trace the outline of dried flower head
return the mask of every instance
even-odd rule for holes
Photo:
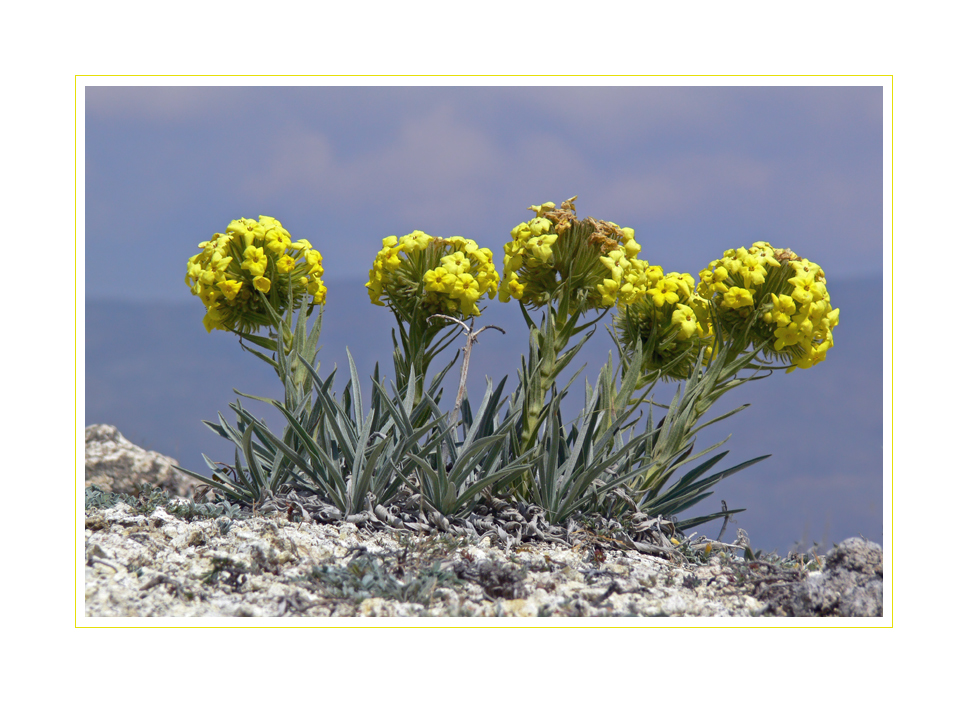
[[[630,228],[621,228],[614,223],[589,218],[577,220],[573,196],[557,207],[551,202],[529,207],[537,216],[521,223],[511,231],[511,241],[505,244],[504,273],[499,291],[500,299],[505,302],[514,298],[533,308],[541,307],[554,299],[567,298],[572,311],[609,308],[619,302],[629,302],[641,292],[648,263],[635,258],[641,248],[634,238],[634,231]]]

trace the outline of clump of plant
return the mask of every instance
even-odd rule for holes
[[[315,421],[321,408],[311,404],[312,382],[311,376],[321,329],[321,314],[317,314],[314,325],[308,328],[308,320],[315,307],[324,307],[327,290],[322,281],[322,257],[305,238],[293,242],[290,235],[275,218],[260,216],[258,221],[245,217],[231,222],[224,233],[216,233],[210,241],[199,243],[202,253],[189,258],[186,282],[205,305],[207,312],[203,321],[208,331],[219,329],[237,334],[245,349],[272,367],[283,385],[283,407],[295,417],[300,428]],[[274,495],[292,475],[293,462],[273,444],[267,427],[237,402],[230,405],[237,417],[233,427],[220,413],[217,422],[204,423],[217,434],[236,445],[234,464],[217,463],[202,455],[212,477],[176,467],[239,502],[257,504]],[[283,440],[300,446],[294,425],[288,425]],[[255,397],[236,391],[240,396],[272,403],[271,399]],[[266,328],[267,334],[254,334]]]
[[[372,304],[388,307],[395,318],[393,383],[387,384],[375,366],[367,393],[348,350],[349,381],[340,393],[334,386],[335,371],[323,379],[315,362],[322,313],[310,327],[311,312],[326,302],[318,255],[306,239],[295,243],[275,218],[237,219],[190,260],[188,283],[207,306],[206,327],[236,333],[249,351],[273,367],[283,386],[282,400],[237,394],[271,404],[287,422],[279,437],[237,401],[234,425],[221,417],[207,426],[236,445],[234,463],[206,461],[212,478],[193,474],[234,501],[257,505],[290,485],[314,492],[348,518],[412,495],[432,515],[468,516],[491,492],[541,507],[552,524],[588,513],[640,523],[643,515],[675,517],[710,496],[715,483],[767,457],[757,457],[721,470],[723,441],[697,451],[696,433],[743,408],[708,417],[707,413],[725,392],[777,370],[807,369],[825,359],[840,312],[830,307],[823,271],[812,262],[763,242],[726,252],[697,275],[667,272],[643,259],[633,230],[600,218],[578,218],[574,199],[530,207],[535,216],[515,227],[504,247],[504,271],[498,276],[490,251],[461,236],[435,237],[420,231],[383,239],[366,284]],[[475,411],[465,392],[473,345],[490,324],[474,331],[484,295],[506,304],[516,300],[531,336],[513,388],[490,382]],[[616,356],[607,358],[594,383],[584,382],[584,408],[573,422],[562,417],[561,402],[581,371],[562,381],[574,357],[609,312]],[[443,401],[443,384],[460,353],[429,379],[431,361],[465,335],[457,394],[452,405]],[[678,383],[672,401],[663,406],[654,399],[658,382]],[[683,529],[742,511],[736,509],[679,521]]]
[[[172,515],[186,519],[198,518],[205,519],[225,516],[232,520],[240,518],[242,514],[239,506],[226,500],[219,502],[196,503],[193,499],[187,501],[172,499],[167,490],[144,482],[138,488],[137,495],[104,491],[96,486],[85,487],[85,510],[96,509],[109,509],[121,503],[131,506],[136,514],[149,515],[160,507]]]
[[[107,492],[96,486],[85,487],[85,509],[106,509],[111,508],[121,503],[131,506],[136,514],[147,515],[153,513],[158,507],[167,508],[171,502],[168,490],[146,483],[142,483],[137,488],[135,494]]]
[[[408,603],[419,603],[430,607],[438,587],[459,585],[463,581],[451,570],[445,569],[440,562],[414,570],[398,568],[378,556],[364,551],[352,557],[345,566],[333,564],[312,567],[308,581],[318,586],[331,598],[359,603],[368,598],[376,597]]]

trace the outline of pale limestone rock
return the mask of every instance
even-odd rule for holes
[[[308,617],[353,616],[392,617],[475,617],[691,615],[750,616],[762,606],[746,594],[732,594],[724,589],[685,589],[675,585],[677,567],[656,557],[635,553],[607,552],[603,561],[596,560],[594,551],[533,542],[511,550],[470,543],[456,554],[442,554],[439,537],[405,536],[388,532],[369,534],[354,527],[288,522],[283,514],[235,520],[225,533],[214,518],[188,522],[158,509],[151,516],[137,515],[129,505],[119,504],[114,508],[98,511],[97,529],[86,529],[85,613],[88,617],[155,616],[198,617]],[[353,573],[378,575],[385,587],[382,591],[360,581]],[[422,594],[404,587],[432,577],[438,581]],[[698,567],[707,581],[719,566]],[[418,602],[401,600],[406,592],[422,599]],[[329,568],[331,584],[319,576]]]
[[[861,538],[852,536],[826,554],[823,571],[812,573],[803,581],[778,588],[766,595],[767,613],[774,615],[800,617],[823,616],[858,617],[879,617],[883,615],[883,554],[881,546]]]
[[[771,591],[777,572],[752,571],[744,562],[723,555],[703,564],[678,563],[634,551],[602,550],[589,543],[570,547],[536,540],[515,546],[492,544],[490,537],[470,538],[364,528],[349,523],[327,524],[288,521],[284,512],[237,519],[226,517],[188,521],[159,508],[143,516],[124,502],[110,508],[88,510],[85,516],[85,617],[461,617],[611,616],[744,617],[771,614],[871,616],[882,614],[882,557],[879,546],[860,540],[847,540],[827,556],[825,568],[804,578],[802,574]],[[115,451],[146,454],[110,430],[90,428],[100,457]]]
[[[85,430],[85,488],[94,485],[106,492],[123,493],[135,495],[139,486],[144,483],[166,489],[173,495],[188,497],[200,482],[172,468],[176,461],[159,453],[142,449],[125,439],[116,427],[104,424],[87,426]]]

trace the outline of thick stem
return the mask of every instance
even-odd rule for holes
[[[540,416],[546,405],[545,400],[554,383],[556,375],[555,370],[561,355],[570,341],[570,336],[566,332],[568,318],[549,305],[547,309],[548,320],[544,334],[551,334],[550,347],[545,343],[547,340],[541,339],[538,348],[539,357],[537,361],[538,375],[537,386],[528,398],[528,404],[522,420],[522,431],[520,439],[520,451],[524,452],[531,448],[536,440]]]
[[[399,314],[395,313],[397,320],[397,326],[400,333],[400,346],[402,350],[401,358],[394,356],[396,378],[398,388],[405,389],[409,380],[412,367],[416,377],[416,397],[418,401],[423,395],[424,379],[429,363],[425,361],[425,353],[427,345],[426,334],[428,326],[424,320],[410,318],[409,322]]]

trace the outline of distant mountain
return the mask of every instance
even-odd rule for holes
[[[725,480],[691,515],[718,511],[720,500],[746,509],[724,535],[734,539],[736,526],[747,530],[756,549],[785,551],[798,543],[807,548],[815,541],[829,545],[856,534],[883,541],[883,372],[882,279],[835,281],[829,287],[833,305],[842,311],[828,360],[811,370],[782,374],[748,384],[720,400],[719,414],[749,402],[752,407],[703,431],[699,444],[706,447],[732,433],[721,468],[767,453],[773,457]],[[241,349],[236,337],[218,330],[207,335],[200,321],[205,311],[200,301],[192,299],[182,303],[93,300],[86,303],[85,424],[115,424],[131,442],[176,458],[185,467],[206,474],[202,453],[217,461],[232,461],[232,445],[213,434],[201,421],[215,419],[218,412],[233,421],[228,404],[236,400],[232,387],[254,395],[279,397],[278,379],[266,365]],[[339,388],[348,380],[346,346],[350,348],[361,376],[369,376],[379,360],[381,376],[392,378],[391,312],[370,304],[361,283],[330,282],[318,360],[325,372],[337,365]],[[499,304],[495,299],[477,324],[499,325],[507,332],[484,331],[473,351],[468,392],[472,403],[479,402],[486,374],[496,381],[508,374],[511,385],[527,347],[527,331],[516,306]],[[575,362],[574,370],[586,362],[585,374],[592,383],[613,345],[605,329],[599,329]],[[243,405],[281,430],[278,410],[244,398]],[[579,379],[563,409],[567,418],[577,415],[584,392]],[[456,368],[451,372],[445,398],[456,393]],[[706,534],[718,534],[721,524],[703,526]],[[675,389],[667,386],[657,400],[667,400]]]

